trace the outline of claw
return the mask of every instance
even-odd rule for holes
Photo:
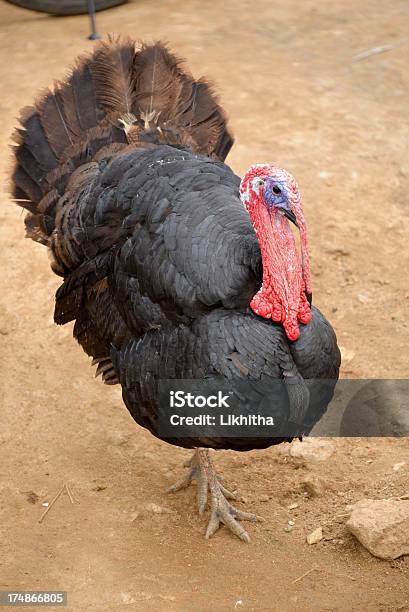
[[[219,481],[219,486],[221,491],[226,498],[229,499],[237,500],[237,492],[235,491],[231,491],[223,486]]]
[[[183,463],[183,467],[190,468],[185,476],[180,479],[170,487],[167,490],[168,493],[172,493],[188,487],[192,482],[194,480],[200,479],[201,475],[200,467],[195,453],[194,455]]]
[[[248,513],[238,509],[228,502],[219,483],[218,482],[213,492],[212,490],[212,512],[210,521],[205,536],[208,540],[214,534],[222,523],[243,541],[247,543],[251,541],[250,537],[238,520],[244,520],[252,522],[262,521],[263,519],[257,515],[252,513]]]
[[[167,489],[167,493],[173,493],[188,487],[195,479],[197,482],[197,500],[199,513],[201,516],[204,512],[206,507],[208,494],[208,482],[206,474],[201,468],[196,453],[191,458],[184,462],[184,466],[189,469],[186,475],[180,479],[173,485]]]
[[[171,493],[176,492],[188,487],[191,484],[192,478],[189,472],[188,474],[180,479],[166,490],[168,491],[166,492]]]

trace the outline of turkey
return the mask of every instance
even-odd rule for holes
[[[174,492],[196,480],[199,512],[203,515],[209,499],[211,514],[205,537],[213,535],[222,523],[246,543],[250,539],[240,520],[257,521],[259,517],[236,508],[229,500],[235,496],[220,483],[209,454],[209,448],[242,451],[264,448],[307,434],[324,413],[332,397],[341,364],[334,330],[319,310],[311,305],[312,293],[307,231],[298,185],[290,174],[270,163],[254,164],[240,180],[224,162],[233,142],[224,113],[206,79],[195,80],[164,44],[138,45],[131,40],[110,39],[97,45],[90,56],[79,59],[68,77],[43,94],[32,107],[24,109],[14,135],[13,199],[28,211],[25,220],[27,236],[49,248],[52,270],[63,279],[57,292],[54,318],[57,325],[74,321],[74,335],[107,385],[121,384],[124,403],[137,423],[164,441],[195,450],[186,474],[170,490]],[[279,424],[263,436],[243,431],[243,435],[165,435],[160,426],[160,384],[162,380],[205,381],[212,379],[227,381],[242,409],[271,413]],[[290,223],[300,238],[298,247]]]

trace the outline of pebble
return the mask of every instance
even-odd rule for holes
[[[290,454],[292,457],[310,460],[321,461],[327,460],[335,451],[335,446],[333,442],[325,439],[314,437],[307,437],[302,440],[304,441],[295,440],[290,447]]]
[[[327,487],[325,480],[317,476],[311,475],[307,475],[302,479],[301,484],[306,491],[305,494],[314,497],[321,497],[324,493]]]
[[[154,503],[150,503],[145,506],[147,511],[152,513],[155,514],[169,514],[175,512],[172,509],[158,505]]]
[[[331,243],[327,243],[323,245],[323,247],[324,251],[329,254],[337,257],[342,256],[340,257],[345,257],[351,255],[351,251],[348,249],[338,246],[335,245]]]
[[[122,602],[127,605],[135,603],[135,600],[130,593],[126,592],[121,592],[120,595]]]
[[[371,299],[369,295],[365,293],[362,293],[358,294],[358,301],[361,303],[366,303],[370,301],[371,301]]]
[[[269,500],[269,496],[265,494],[261,495],[260,494],[259,501],[262,502],[268,502]]]
[[[115,446],[121,446],[126,445],[129,441],[131,437],[131,435],[126,433],[118,432],[112,432],[110,435],[109,439],[110,445]]]
[[[406,465],[406,462],[404,461],[397,463],[393,465],[393,470],[394,472],[398,472],[402,467]]]
[[[353,505],[350,517],[346,524],[349,530],[368,551],[375,556],[384,559],[392,560],[409,553],[409,500],[382,499],[384,500],[363,499]]]
[[[297,503],[293,503],[287,507],[289,509],[287,510],[292,510],[298,508],[299,506],[299,504]]]
[[[323,539],[323,534],[322,529],[323,528],[319,527],[313,531],[309,534],[307,535],[306,540],[309,545],[312,545],[317,543]]]
[[[343,346],[339,346],[339,347],[341,354],[342,361],[346,361],[348,362],[353,360],[355,356],[355,351],[354,351]]]

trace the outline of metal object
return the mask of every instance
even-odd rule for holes
[[[91,23],[91,27],[92,31],[88,38],[88,39],[93,40],[97,40],[101,38],[99,34],[96,30],[96,18],[95,5],[94,0],[87,0],[88,4],[88,10],[90,17]]]

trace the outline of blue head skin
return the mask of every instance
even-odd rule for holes
[[[274,208],[278,209],[291,221],[297,226],[297,222],[296,217],[291,207],[292,199],[294,196],[286,180],[273,177],[266,177],[264,184],[264,199],[268,208]]]

